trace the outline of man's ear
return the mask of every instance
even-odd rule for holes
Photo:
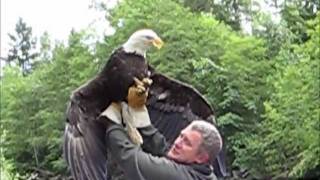
[[[200,152],[197,156],[197,159],[196,157],[195,162],[199,164],[202,163],[208,162],[209,158],[209,157],[208,153],[204,152]]]

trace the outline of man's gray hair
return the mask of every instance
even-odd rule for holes
[[[202,136],[202,142],[200,145],[199,149],[202,153],[203,151],[209,154],[209,161],[213,161],[221,150],[222,148],[222,139],[220,134],[218,130],[214,125],[202,120],[194,120],[190,125],[191,129],[196,131],[200,133]]]

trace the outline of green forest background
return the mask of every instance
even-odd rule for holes
[[[319,73],[320,17],[318,0],[269,0],[268,3],[279,12],[280,22],[273,20],[273,15],[258,8],[260,1],[248,0],[224,0],[220,1],[200,0],[123,0],[114,8],[108,8],[107,4],[97,3],[96,10],[105,12],[107,18],[116,30],[114,35],[104,37],[103,41],[90,41],[95,35],[91,30],[71,31],[67,44],[57,42],[53,47],[51,37],[46,32],[40,39],[40,48],[36,51],[35,40],[32,36],[32,29],[21,19],[17,22],[16,31],[9,35],[12,41],[12,47],[6,60],[7,64],[1,71],[1,179],[26,179],[37,176],[35,172],[45,174],[49,178],[61,179],[68,176],[65,163],[62,157],[62,138],[64,127],[66,104],[72,91],[95,75],[103,67],[112,51],[123,43],[135,31],[142,28],[150,28],[156,31],[166,43],[160,51],[151,51],[148,55],[149,62],[159,71],[169,76],[191,84],[203,93],[215,110],[217,122],[223,135],[226,148],[227,162],[230,179],[247,178],[261,178],[320,177],[320,122]],[[240,23],[245,19],[252,32],[246,34]]]

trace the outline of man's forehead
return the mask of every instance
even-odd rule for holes
[[[181,131],[181,134],[185,134],[184,135],[188,134],[194,136],[198,136],[202,138],[202,137],[201,133],[195,130],[194,130],[189,126],[187,127]]]
[[[180,132],[182,133],[186,133],[186,132],[191,130],[191,126],[190,125],[186,127]]]

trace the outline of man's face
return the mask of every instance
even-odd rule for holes
[[[199,153],[199,147],[202,142],[202,136],[198,131],[192,130],[190,126],[188,126],[188,127],[181,131],[180,135],[177,138],[171,148],[167,155],[169,158],[178,162],[185,163],[201,163],[204,161],[203,157],[203,153]]]

